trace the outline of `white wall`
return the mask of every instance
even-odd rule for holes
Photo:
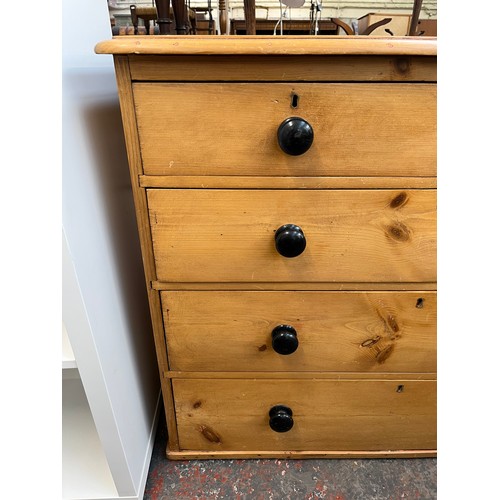
[[[106,449],[120,449],[127,462],[119,459],[121,453],[114,453],[108,458],[111,471],[124,477],[121,495],[133,495],[139,484],[159,393],[159,382],[137,231],[113,65],[111,56],[94,54],[95,43],[112,37],[106,0],[68,0],[63,3],[63,68],[62,81],[63,91],[62,218],[69,254],[86,315],[78,314],[70,296],[64,297],[63,309],[64,319],[91,408],[101,416],[96,422],[99,435]],[[127,467],[131,480],[127,485]],[[85,315],[88,325],[83,325]]]

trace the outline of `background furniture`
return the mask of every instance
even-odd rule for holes
[[[140,45],[114,40],[97,44],[96,52],[114,56],[137,217],[169,434],[167,456],[172,459],[282,457],[397,457],[434,456],[436,448],[436,40],[416,38],[312,37],[205,37],[143,38]],[[217,117],[205,103],[217,103]]]
[[[355,35],[361,35],[365,36],[369,35],[380,27],[386,25],[391,22],[392,18],[384,18],[371,24],[367,26],[362,26],[363,31],[359,32],[360,33],[355,33],[353,28],[343,21],[337,18],[332,18],[331,21],[344,31],[346,35],[354,36]]]
[[[143,20],[146,30],[146,34],[150,34],[151,21],[156,21],[158,16],[157,12],[155,7],[138,7],[135,5],[131,5],[130,8],[131,18],[134,29],[134,34],[137,35],[138,33],[139,19]]]
[[[437,36],[437,19],[420,19],[417,24],[417,35],[419,35],[435,37]]]
[[[390,18],[390,22],[381,25],[371,32],[370,34],[374,36],[387,36],[389,32],[393,36],[407,36],[410,28],[411,19],[411,15],[386,13],[370,13],[358,19],[358,29],[360,34],[362,33],[370,26],[385,20],[385,19]]]
[[[310,35],[311,24],[309,20],[291,20],[285,19],[283,22],[283,34],[304,35]],[[279,20],[257,19],[255,25],[257,35],[272,35]],[[323,20],[319,22],[320,34],[323,35],[334,35],[338,33],[337,26],[333,25],[329,20]],[[242,20],[231,20],[231,33],[234,35],[241,35],[246,34],[246,21]]]

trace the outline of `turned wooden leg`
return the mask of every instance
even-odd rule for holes
[[[246,35],[256,35],[256,21],[255,4],[255,0],[244,0],[244,11],[246,30]]]
[[[187,12],[185,0],[172,0],[172,4],[174,16],[176,23],[176,28],[177,34],[186,34],[189,32],[189,28],[187,20]]]
[[[131,5],[130,8],[131,18],[132,24],[134,28],[134,34],[137,35],[138,33],[138,19],[135,5]]]
[[[410,26],[408,35],[411,36],[416,36],[416,32],[419,18],[423,1],[424,0],[414,0],[413,9]]]
[[[158,16],[157,21],[159,29],[161,35],[170,34],[171,30],[170,27],[171,23],[170,14],[170,0],[155,0],[156,7]]]
[[[224,0],[219,0],[219,17],[220,35],[224,35],[228,34],[228,27],[227,25],[228,21],[228,17],[226,7],[226,1]]]

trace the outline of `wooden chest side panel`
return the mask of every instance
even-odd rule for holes
[[[314,282],[436,282],[436,190],[318,190],[312,191],[276,190],[167,190],[149,189],[148,201],[158,281],[197,282]],[[307,247],[302,254],[294,258],[284,258],[275,250],[274,233],[282,225],[291,223],[300,226],[306,235]]]
[[[261,83],[190,83],[134,83],[134,95],[144,172],[148,175],[230,175],[285,176],[431,176],[436,175],[436,86],[432,84],[381,84]],[[298,116],[308,121],[314,130],[314,141],[309,151],[299,156],[290,156],[280,150],[277,139],[278,126],[289,116]],[[291,108],[291,93],[299,95],[297,108]]]
[[[161,293],[171,369],[183,371],[262,371],[273,372],[284,371],[391,372],[436,372],[436,292],[301,292],[173,291]],[[293,354],[279,355],[272,347],[272,329],[281,324],[290,325],[296,330],[299,346]]]
[[[177,379],[173,381],[175,402],[178,418],[180,449],[188,450],[368,450],[436,449],[436,381],[391,381],[255,380],[187,380]],[[275,405],[286,405],[292,409],[294,424],[290,431],[282,433],[273,432],[269,425],[269,409]]]

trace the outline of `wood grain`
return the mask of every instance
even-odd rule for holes
[[[437,177],[268,177],[236,176],[152,176],[140,175],[139,180],[140,186],[146,188],[193,188],[214,189],[227,188],[250,189],[358,189],[389,188],[408,189],[437,188]]]
[[[375,291],[379,290],[392,291],[433,291],[437,289],[437,283],[433,282],[405,282],[401,283],[387,282],[316,282],[309,282],[305,281],[299,282],[229,282],[221,283],[199,282],[169,282],[155,281],[151,283],[154,290],[193,290],[197,291],[226,290],[260,291],[266,290],[271,291],[292,291],[296,290],[311,291]]]
[[[305,58],[300,56],[281,57],[277,56],[214,56],[210,57],[202,56],[140,56],[130,55],[131,78],[135,81],[208,81],[212,80],[223,81],[357,81],[375,82],[380,81],[421,81],[436,82],[437,78],[435,58],[422,56],[399,56],[395,57],[383,56],[309,56]]]
[[[161,293],[165,327],[168,332],[167,342],[171,369],[191,371],[301,371],[364,372],[373,374],[379,372],[436,372],[436,295],[432,292],[250,292],[220,291],[216,292],[165,292]],[[299,347],[291,355],[281,355],[273,350],[271,332],[277,325],[291,325],[297,332]]]
[[[168,369],[168,362],[159,292],[151,288],[151,281],[156,279],[156,274],[147,206],[146,191],[139,187],[138,179],[142,172],[142,167],[132,94],[132,89],[127,57],[118,56],[114,58],[117,83],[128,158],[133,197],[145,276],[157,360],[160,373]],[[175,414],[174,415],[172,390],[170,381],[161,377],[161,384],[171,449],[178,449],[178,444]]]
[[[436,172],[436,86],[432,84],[309,84],[305,83],[247,84],[240,83],[222,84],[213,83],[193,84],[135,83],[134,94],[144,173],[150,175],[231,175],[280,176],[434,176]],[[314,141],[309,151],[299,156],[290,156],[280,150],[277,139],[277,130],[282,121],[291,116],[299,116],[310,123],[314,131]],[[297,109],[291,108],[291,92],[300,96]],[[217,126],[211,125],[214,116],[212,106],[217,108]],[[182,114],[175,104],[182,102]],[[404,162],[400,156],[404,150]]]
[[[316,36],[291,36],[246,36],[242,37],[228,36],[197,36],[193,37],[185,36],[119,36],[109,40],[99,42],[94,49],[97,54],[109,54],[178,55],[232,55],[320,55],[324,54],[341,55],[410,55],[437,56],[437,39],[433,37],[390,37]]]
[[[278,458],[285,459],[346,459],[369,458],[429,458],[437,456],[437,450],[417,450],[375,451],[324,451],[320,450],[302,451],[239,451],[205,451],[191,450],[175,451],[167,447],[166,451],[166,455],[169,460],[204,460],[213,459],[217,460],[226,459],[274,459]]]
[[[99,43],[95,52],[114,54],[119,93],[169,438],[167,456],[172,459],[213,458],[327,458],[435,456],[436,441],[436,39],[420,37],[332,37],[130,36]],[[311,122],[316,136],[311,150],[299,157],[287,157],[277,146],[276,131],[282,120],[295,114]],[[274,249],[274,231],[285,222],[301,225],[308,239],[305,253],[295,259],[283,259]],[[299,350],[286,358],[272,351],[269,334],[276,323],[292,323],[299,335]],[[285,403],[294,410],[293,430],[280,435],[269,428],[269,407]],[[290,107],[291,91],[299,95],[299,106]]]
[[[303,372],[283,372],[277,371],[272,373],[272,379],[306,379],[315,380],[320,379],[339,380],[353,380],[368,379],[372,381],[383,380],[393,380],[397,379],[399,382],[421,380],[436,380],[436,373],[408,373],[402,372],[394,373],[376,372],[378,373],[364,372],[339,372],[325,371]],[[209,371],[168,371],[163,374],[164,378],[173,379],[232,379],[236,381],[240,379],[267,379],[271,376],[269,372],[257,371],[241,371],[237,372]]]
[[[436,282],[436,195],[434,190],[318,190],[314,191],[202,190],[165,190],[149,189],[148,201],[158,281],[253,282],[311,281],[346,282]],[[301,226],[307,239],[307,247],[301,256],[287,259],[278,254],[274,245],[274,232],[282,225],[291,223]]]
[[[173,380],[181,450],[243,451],[248,450],[331,450],[372,451],[426,449],[436,450],[436,383],[432,381],[407,381],[400,385],[397,381],[272,380],[266,380],[239,380],[237,384],[230,380]],[[293,412],[294,427],[289,431],[281,434],[270,430],[268,411],[276,404],[289,406]]]

